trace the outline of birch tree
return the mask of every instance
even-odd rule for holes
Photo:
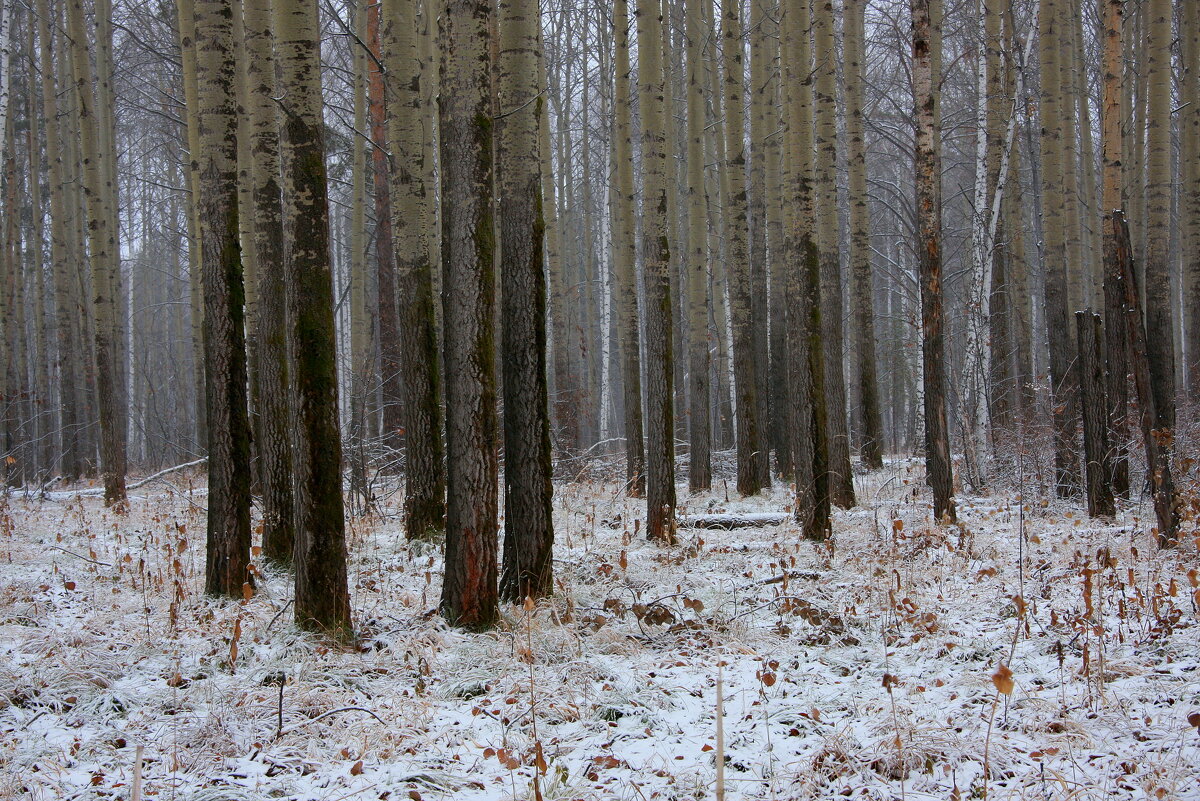
[[[441,612],[452,625],[475,630],[490,627],[497,617],[497,434],[494,350],[495,232],[492,212],[493,148],[489,23],[490,0],[448,0],[441,15],[441,92],[440,113],[443,216],[443,258],[447,427],[447,486],[445,574],[441,599]]]
[[[295,443],[293,452],[297,511],[295,553],[295,618],[298,626],[342,637],[350,636],[351,626],[347,578],[344,510],[341,489],[342,450],[338,416],[338,397],[333,310],[333,285],[329,249],[329,222],[322,114],[318,14],[315,0],[301,0],[293,4],[273,3],[273,18],[281,94],[281,148],[284,167],[285,235],[292,246],[285,265],[294,363]]]
[[[508,602],[551,594],[553,573],[552,466],[546,374],[546,297],[540,153],[530,144],[536,142],[545,104],[540,94],[540,26],[537,0],[499,0],[499,115],[497,155],[499,164],[501,255],[505,472],[505,532],[500,594]]]
[[[245,343],[244,294],[238,219],[237,65],[233,41],[233,16],[241,11],[223,0],[195,0],[196,42],[199,97],[201,248],[205,302],[204,326],[208,444],[208,490],[206,589],[207,593],[241,598],[243,584],[253,580],[248,570],[250,558],[250,431],[247,407],[247,372]]]
[[[675,542],[674,444],[672,337],[672,301],[670,289],[670,246],[667,234],[667,165],[665,153],[666,123],[663,112],[664,78],[662,58],[662,12],[659,0],[638,0],[636,15],[639,59],[638,78],[642,128],[643,198],[642,250],[644,263],[646,356],[647,513],[647,534],[650,539],[667,543]]]

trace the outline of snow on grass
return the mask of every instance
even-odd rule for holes
[[[1098,524],[1066,506],[1002,496],[961,500],[959,526],[933,526],[919,470],[898,461],[858,482],[863,508],[836,513],[833,544],[803,542],[792,524],[727,531],[686,530],[672,549],[646,542],[639,523],[644,507],[605,483],[567,484],[557,489],[556,597],[533,608],[504,607],[502,626],[484,635],[449,630],[436,614],[442,564],[438,549],[406,542],[394,518],[356,519],[352,524],[352,599],[361,642],[337,648],[291,627],[289,577],[263,564],[257,594],[242,604],[203,597],[203,495],[160,486],[134,500],[125,517],[104,511],[95,498],[8,501],[0,530],[0,798],[131,798],[137,746],[144,746],[142,797],[172,799],[527,799],[565,799],[702,799],[716,797],[716,672],[722,674],[725,796],[731,799],[1200,798],[1200,732],[1188,716],[1200,712],[1200,639],[1197,635],[1197,550],[1191,530],[1178,550],[1160,552],[1145,531],[1148,506],[1130,506],[1114,524]],[[708,494],[684,498],[681,514],[756,514],[789,509],[787,489],[740,500],[721,485]],[[1003,663],[1012,670],[1012,692],[993,678]]]

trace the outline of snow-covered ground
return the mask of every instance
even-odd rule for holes
[[[352,521],[352,601],[361,638],[358,648],[340,649],[292,629],[288,577],[264,567],[257,594],[242,604],[203,597],[204,496],[161,481],[144,487],[125,517],[106,512],[95,498],[8,501],[0,527],[0,799],[132,798],[138,770],[143,799],[529,799],[707,799],[841,798],[902,799],[1200,799],[1200,643],[1197,546],[1191,524],[1180,548],[1163,553],[1146,533],[1149,505],[1128,506],[1116,524],[1098,525],[1073,508],[1009,496],[960,499],[961,526],[933,527],[919,468],[900,463],[857,481],[862,508],[836,514],[833,545],[803,542],[792,524],[729,531],[685,530],[672,549],[648,543],[633,523],[644,511],[612,485],[576,484],[557,488],[556,598],[533,609],[505,607],[503,626],[485,635],[451,631],[436,614],[442,560],[436,549],[408,546],[393,518]],[[784,511],[788,492],[730,502],[723,487],[686,501],[683,513]]]

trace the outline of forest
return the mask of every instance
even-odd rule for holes
[[[1200,799],[1200,328],[1200,3],[1193,0],[0,0],[0,798],[313,799]]]

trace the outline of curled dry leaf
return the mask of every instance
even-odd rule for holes
[[[998,691],[1002,694],[1009,695],[1013,692],[1014,686],[1013,674],[1009,667],[1005,664],[1001,663],[996,671],[992,676],[992,681]]]

